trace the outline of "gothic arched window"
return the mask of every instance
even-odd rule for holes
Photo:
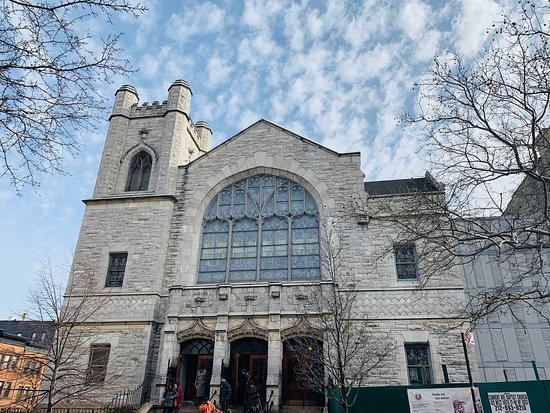
[[[203,229],[198,278],[198,283],[250,282],[259,281],[304,280],[320,278],[319,241],[319,219],[317,207],[311,195],[300,185],[288,179],[267,175],[256,175],[227,186],[214,198],[208,207],[203,219]]]
[[[148,189],[150,174],[151,173],[152,159],[150,155],[147,152],[143,151],[137,154],[133,159],[131,163],[128,176],[127,191],[144,191]]]

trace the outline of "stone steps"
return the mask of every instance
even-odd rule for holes
[[[319,413],[323,412],[324,407],[316,406],[281,406],[281,407],[278,412],[285,413]]]

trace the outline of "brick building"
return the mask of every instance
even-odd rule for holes
[[[30,338],[26,338],[19,335],[11,334],[0,328],[0,409],[8,407],[12,409],[27,409],[34,405],[41,389],[44,376],[45,362],[45,355],[48,349],[33,343]]]
[[[74,286],[84,281],[78,267],[92,268],[98,296],[108,297],[90,321],[98,324],[90,348],[90,362],[103,359],[106,374],[121,374],[120,388],[113,386],[105,391],[106,401],[120,390],[145,382],[155,400],[168,380],[177,380],[183,387],[185,400],[195,398],[194,379],[199,365],[207,367],[212,391],[216,388],[223,373],[234,386],[235,398],[240,398],[243,369],[257,378],[264,399],[273,391],[275,406],[304,403],[304,395],[295,389],[286,343],[296,337],[311,333],[299,318],[310,287],[323,279],[320,257],[322,228],[337,222],[345,260],[355,280],[355,289],[359,295],[358,317],[368,317],[380,330],[390,332],[398,346],[394,355],[371,379],[372,385],[395,385],[416,382],[443,383],[443,365],[454,382],[467,380],[465,364],[454,310],[463,304],[464,292],[460,276],[450,272],[433,277],[421,294],[416,290],[423,270],[417,256],[420,245],[402,244],[398,233],[379,220],[345,219],[350,200],[370,195],[372,202],[396,204],[418,192],[441,194],[430,178],[372,183],[365,183],[359,153],[338,153],[263,119],[211,150],[212,131],[206,122],[193,122],[190,117],[191,89],[185,81],[178,80],[169,87],[168,101],[139,104],[137,90],[125,85],[117,91],[94,193],[87,203],[69,282]],[[99,350],[103,357],[93,357]]]

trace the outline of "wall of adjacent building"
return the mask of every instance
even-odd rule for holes
[[[513,309],[520,320],[514,318],[509,310],[497,313],[475,327],[476,344],[475,348],[478,356],[480,375],[483,381],[498,381],[535,380],[535,373],[531,362],[535,362],[541,379],[548,379],[550,375],[550,326],[547,318],[523,305],[519,304]],[[514,272],[524,264],[528,253],[517,252],[510,256],[498,256],[495,251],[490,250],[463,267],[467,296],[473,296],[484,291],[491,291],[514,276]],[[536,280],[528,278],[520,281],[522,287],[528,287]]]

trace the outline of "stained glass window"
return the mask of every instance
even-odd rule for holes
[[[394,249],[395,258],[396,262],[397,276],[398,280],[412,280],[417,279],[418,275],[417,273],[416,250],[414,244],[407,245],[403,245],[397,246]]]
[[[431,377],[429,355],[429,349],[427,344],[409,344],[405,346],[407,366],[410,384],[431,384]]]
[[[288,179],[267,175],[256,175],[237,182],[225,188],[212,200],[205,213],[203,221],[203,230],[198,279],[199,283],[245,282],[259,281],[320,279],[319,248],[319,219],[317,207],[311,195],[300,185]]]
[[[108,287],[121,287],[123,284],[126,263],[127,261],[127,253],[111,253],[110,256],[109,266],[105,286]]]
[[[268,348],[268,343],[263,340],[255,338],[244,338],[231,343],[231,354],[250,355],[256,355],[267,354]]]
[[[146,152],[142,151],[135,156],[132,161],[130,166],[129,175],[128,173],[127,191],[144,191],[148,189],[152,163],[152,159],[150,155]]]
[[[214,355],[214,342],[210,340],[200,339],[196,339],[189,341],[185,342],[182,344],[180,353],[183,355]]]

